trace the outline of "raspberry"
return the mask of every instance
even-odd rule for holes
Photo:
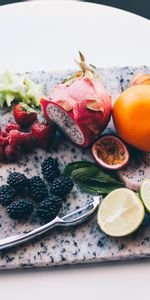
[[[3,161],[4,159],[4,150],[2,146],[0,146],[0,161]]]
[[[7,145],[3,151],[4,151],[4,154],[7,161],[13,161],[11,162],[16,161],[20,158],[21,153],[19,149],[19,148],[16,147],[12,145]]]
[[[0,136],[0,144],[1,146],[5,146],[9,144],[9,134],[6,132],[2,132],[2,134]]]
[[[2,137],[6,138],[7,136],[8,138],[8,133],[5,131],[2,132]]]
[[[9,134],[9,144],[15,146],[19,146],[22,142],[22,133],[20,131],[16,130],[11,130]]]
[[[21,129],[20,125],[19,125],[15,123],[7,123],[6,128],[5,126],[5,131],[9,133],[10,131],[15,130],[21,131]]]
[[[34,146],[34,142],[32,136],[33,135],[29,132],[21,132],[17,130],[12,130],[9,135],[9,141],[10,145],[19,146],[21,146],[23,151],[25,152],[29,152],[33,150]]]

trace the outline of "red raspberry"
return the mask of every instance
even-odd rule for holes
[[[9,135],[9,144],[18,147],[16,146],[20,146],[22,148],[23,152],[28,152],[32,151],[34,147],[34,143],[31,132],[21,132],[17,130],[12,130]]]
[[[8,133],[5,131],[3,132],[1,133],[3,134],[1,134],[3,138],[4,138],[8,137]]]
[[[3,147],[0,146],[0,161],[3,161],[4,159],[4,151]]]
[[[22,138],[22,133],[20,131],[16,130],[11,130],[9,134],[9,144],[15,146],[20,146],[20,143],[21,145],[23,139]]]
[[[4,150],[6,160],[10,161],[14,161],[18,160],[21,154],[20,150],[14,146],[12,145],[7,145]]]
[[[5,146],[9,144],[9,134],[6,132],[2,132],[0,136],[0,146]]]
[[[9,133],[9,132],[13,130],[17,130],[21,131],[21,129],[20,125],[19,125],[15,123],[8,123],[5,128],[5,131]]]

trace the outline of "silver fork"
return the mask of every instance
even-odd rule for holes
[[[95,196],[97,197],[93,197],[93,199],[91,202],[84,206],[62,217],[58,216],[51,221],[41,226],[29,231],[27,231],[17,235],[1,239],[0,242],[0,250],[3,250],[7,248],[21,244],[34,238],[37,236],[39,236],[44,233],[57,226],[73,226],[81,223],[84,221],[91,215],[95,212],[100,202],[101,198],[101,196]]]

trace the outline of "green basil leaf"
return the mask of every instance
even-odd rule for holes
[[[122,187],[118,185],[102,184],[104,185],[95,185],[94,182],[92,184],[91,181],[87,181],[86,183],[80,182],[76,182],[79,187],[81,190],[90,194],[94,194],[97,195],[101,194],[102,195],[106,195],[115,189]]]
[[[90,179],[93,180],[94,180],[101,183],[109,183],[123,185],[123,183],[122,183],[111,176],[105,173],[102,173],[101,171],[94,177]]]
[[[93,176],[95,177],[97,175],[98,171],[97,167],[96,169],[95,166],[91,166],[89,167],[85,167],[79,168],[73,171],[72,171],[71,175],[75,181],[76,179],[82,181],[87,180],[87,179],[92,177]]]
[[[90,194],[94,194],[96,195],[98,194],[105,195],[117,188],[123,187],[123,183],[118,180],[101,169],[100,168],[100,167],[95,164],[91,162],[85,161],[78,161],[68,164],[65,169],[65,174],[70,175],[82,191],[86,192]]]
[[[68,164],[65,168],[64,173],[67,175],[71,175],[72,171],[73,171],[82,167],[94,166],[93,165],[95,166],[95,164],[91,162],[84,160],[86,161],[82,160],[84,161],[78,161],[71,163]]]
[[[101,191],[102,190],[99,190],[95,187],[89,186],[84,183],[78,182],[77,184],[81,191],[82,191],[89,194],[97,195],[102,194]]]

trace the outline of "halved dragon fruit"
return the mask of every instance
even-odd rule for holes
[[[110,119],[112,109],[111,98],[106,92],[98,75],[93,66],[86,66],[84,56],[79,52],[81,61],[79,64],[82,70],[78,72],[73,76],[59,85],[58,83],[50,93],[47,99],[41,99],[41,102],[46,120],[52,120],[65,134],[69,140],[81,147],[85,147],[92,143],[95,138],[101,134],[106,127]]]
[[[150,153],[146,152],[140,152],[140,151],[136,153],[136,150],[132,155],[132,157],[129,164],[125,167],[122,169],[117,171],[118,174],[122,182],[124,182],[125,186],[130,189],[135,191],[139,192],[140,187],[142,182],[146,179],[149,179],[150,177]]]

